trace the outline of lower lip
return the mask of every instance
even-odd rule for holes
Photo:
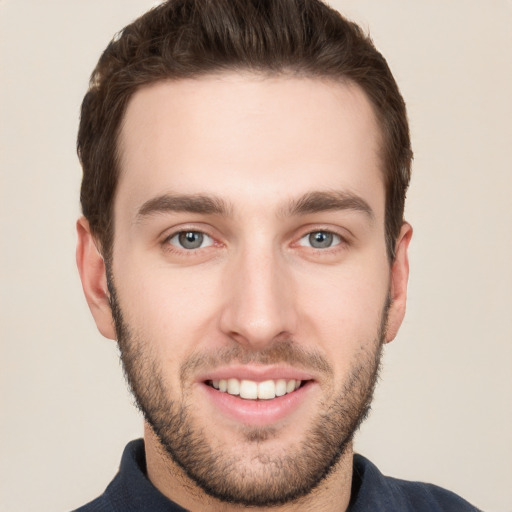
[[[307,383],[291,393],[268,400],[255,400],[243,399],[238,396],[232,395],[226,392],[219,391],[205,383],[201,383],[201,386],[208,398],[221,413],[237,422],[242,423],[248,426],[267,426],[284,419],[296,411],[304,402],[314,387],[313,382],[309,381]]]

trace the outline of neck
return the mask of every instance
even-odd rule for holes
[[[148,477],[154,486],[165,496],[182,507],[193,512],[236,512],[247,510],[246,506],[222,502],[209,496],[190,479],[184,472],[168,455],[150,426],[146,422],[144,432],[147,471]],[[350,499],[352,476],[353,447],[351,443],[329,475],[309,494],[298,500],[280,506],[264,507],[250,507],[252,512],[287,512],[303,510],[315,510],[315,512],[338,512],[347,510]]]

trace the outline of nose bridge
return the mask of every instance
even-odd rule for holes
[[[251,240],[241,248],[230,264],[229,275],[228,295],[222,315],[222,330],[231,337],[253,349],[260,349],[274,340],[278,337],[291,335],[295,327],[295,318],[292,300],[292,283],[283,255],[270,240]]]

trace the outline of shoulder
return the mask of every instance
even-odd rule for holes
[[[79,508],[74,510],[73,512],[112,512],[114,509],[108,503],[105,499],[103,495],[93,501]]]
[[[452,492],[432,484],[402,480],[385,476],[367,459],[358,454],[354,456],[353,502],[350,511],[357,512],[364,510],[408,512],[480,512],[478,509],[459,496]]]
[[[119,470],[117,474],[101,496],[87,504],[72,512],[186,512],[183,508],[168,499],[155,488],[147,477],[146,470],[145,451],[143,439],[139,439],[129,443],[124,450]]]
[[[144,451],[144,445],[142,439],[131,442],[125,447],[118,472],[102,494],[92,501],[72,511],[73,512],[115,512],[122,511],[126,512],[132,509],[133,498],[130,494],[131,488],[137,485],[137,480],[145,479],[143,473],[145,464]]]

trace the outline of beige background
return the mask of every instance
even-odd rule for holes
[[[384,370],[371,416],[358,437],[355,448],[372,459],[383,472],[399,477],[434,482],[457,492],[487,511],[512,511],[512,2],[508,0],[433,0],[425,1],[339,0],[331,3],[370,29],[377,45],[388,59],[408,104],[415,152],[414,174],[406,215],[416,229],[411,251],[412,272],[408,313],[399,338],[386,349]],[[0,217],[1,327],[0,511],[67,511],[98,495],[115,473],[125,442],[141,434],[141,419],[133,408],[122,377],[115,344],[105,340],[96,331],[81,292],[74,261],[74,221],[77,216],[80,169],[74,152],[79,106],[92,68],[113,33],[156,2],[147,0],[0,0]]]

